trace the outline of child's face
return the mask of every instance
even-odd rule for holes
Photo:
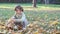
[[[17,9],[16,10],[16,14],[21,14],[23,12],[21,10]]]

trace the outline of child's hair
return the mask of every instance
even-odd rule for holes
[[[17,9],[21,10],[23,13],[23,8],[19,5],[15,7],[15,11],[17,11]]]

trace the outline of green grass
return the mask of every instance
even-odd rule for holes
[[[49,29],[51,28],[47,28],[49,27],[44,24],[43,26],[43,22],[44,23],[48,24],[51,20],[52,21],[58,20],[58,23],[55,27],[54,25],[54,29],[57,25],[58,30],[59,29],[60,29],[59,27],[58,29],[59,26],[60,27],[60,11],[59,10],[57,11],[49,11],[51,10],[47,11],[41,10],[42,11],[37,11],[29,10],[25,10],[24,12],[28,21],[30,22],[28,23],[34,23],[32,22],[39,21],[37,22],[41,25],[40,26],[44,27],[45,30],[45,28]],[[0,9],[0,17],[1,23],[7,23],[5,21],[12,17],[14,14],[14,10],[12,9]],[[41,23],[41,21],[42,21],[42,22]]]
[[[35,20],[39,21],[40,19],[44,19],[45,20],[50,21],[50,19],[56,19],[54,18],[60,19],[60,11],[49,11],[51,10],[47,11],[42,10],[40,11],[35,11],[31,10],[33,11],[27,10],[24,11],[24,12],[26,15],[29,21],[37,21]],[[14,10],[12,9],[0,9],[0,18],[4,18],[5,20],[13,16],[14,14]],[[47,16],[47,17],[46,18],[46,16]],[[35,18],[36,18],[37,19],[35,19]]]
[[[57,11],[51,11],[52,9],[56,10],[59,10],[58,9],[58,7],[60,11],[60,5],[52,4],[45,5],[43,4],[37,4],[37,7],[39,8],[33,8],[31,2],[30,4],[26,3],[27,4],[21,3],[22,4],[18,3],[0,3],[0,17],[6,19],[10,18],[14,13],[14,9],[16,5],[20,5],[23,6],[24,9],[26,14],[29,21],[31,20],[32,21],[37,20],[34,18],[40,18],[45,19],[45,15],[49,15],[48,16],[46,20],[51,19],[49,18],[54,19],[57,15],[57,19],[58,17],[60,20],[59,16],[60,18],[60,14],[59,11],[56,12]],[[30,14],[30,18],[29,16]],[[8,9],[8,7],[9,7],[9,8]],[[28,8],[27,9],[27,7],[28,7]],[[44,12],[44,10],[45,10],[45,11]],[[46,11],[47,10],[49,11]],[[52,12],[53,12],[53,13],[52,14]],[[31,17],[31,15],[32,15],[32,16]]]
[[[0,6],[6,7],[12,7],[12,8],[16,6],[16,5],[20,5],[24,7],[32,7],[32,3],[25,3],[27,4],[23,3],[19,4],[21,3],[0,3]],[[55,8],[53,7],[60,8],[60,5],[52,4],[44,5],[46,4],[37,4],[37,7],[43,6],[48,7],[52,7]],[[0,7],[0,8],[1,8],[2,7]]]
[[[60,5],[52,4],[44,5],[46,4],[37,4],[37,8],[33,8],[32,4],[30,3],[25,3],[27,4],[23,3],[19,4],[21,3],[0,3],[0,8],[1,8],[5,9],[3,8],[13,9],[14,11],[15,6],[20,5],[25,9],[23,10],[34,10],[32,11],[36,10],[34,11],[40,10],[38,11],[43,10],[60,10]]]

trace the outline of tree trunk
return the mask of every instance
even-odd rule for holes
[[[49,4],[49,0],[44,0],[45,4]]]
[[[33,7],[36,7],[36,0],[33,0]]]
[[[7,0],[10,2],[12,0]]]

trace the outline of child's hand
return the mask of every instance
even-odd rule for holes
[[[10,19],[14,22],[15,22],[15,19]]]
[[[13,19],[9,19],[8,22],[10,23],[14,23],[16,21]]]
[[[11,20],[14,24],[15,20],[15,19],[11,19]]]

